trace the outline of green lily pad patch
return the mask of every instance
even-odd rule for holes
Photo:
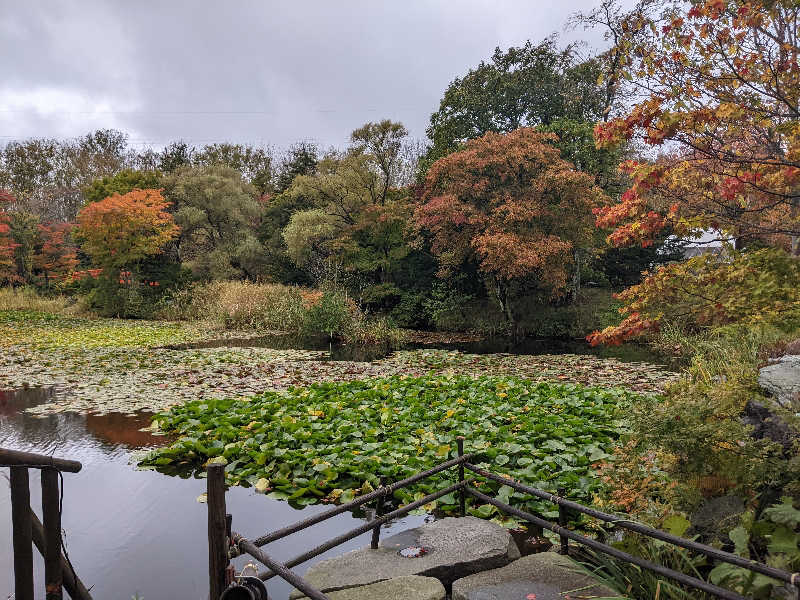
[[[620,416],[636,394],[621,388],[607,389],[499,376],[430,375],[418,377],[402,376],[343,382],[326,382],[263,393],[250,398],[203,399],[176,406],[154,417],[154,427],[182,436],[170,446],[150,452],[140,464],[171,472],[200,471],[207,461],[225,462],[228,483],[251,486],[273,498],[288,500],[297,505],[347,501],[380,485],[381,478],[391,483],[455,456],[455,437],[464,435],[466,452],[480,452],[479,465],[549,491],[565,485],[573,499],[588,501],[604,487],[594,468],[605,459],[626,427]],[[441,488],[456,475],[448,471],[395,493],[395,502],[406,503]],[[554,509],[508,487],[483,481],[480,486],[516,504],[522,502],[543,512]],[[457,500],[452,494],[425,508],[446,513],[456,510]],[[492,515],[492,506],[473,506],[473,513],[485,517]]]

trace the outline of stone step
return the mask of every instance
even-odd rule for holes
[[[565,600],[569,597],[573,600],[625,598],[592,577],[574,561],[568,557],[552,552],[545,552],[524,557],[504,567],[471,575],[455,581],[452,586],[452,600]]]
[[[439,580],[434,578],[413,575],[399,577],[367,585],[326,593],[331,600],[445,600],[446,594],[445,589]],[[301,600],[309,600],[304,595]]]
[[[520,553],[508,530],[497,524],[476,517],[451,518],[436,521],[417,528],[401,532],[382,541],[378,549],[364,548],[336,557],[324,560],[310,568],[304,576],[306,581],[324,593],[367,585],[403,576],[416,575],[438,578],[446,588],[455,580],[471,574],[503,566],[519,558]],[[289,599],[302,598],[302,593],[294,589]]]

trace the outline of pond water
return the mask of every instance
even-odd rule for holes
[[[167,476],[151,471],[137,470],[131,463],[133,453],[165,443],[165,439],[138,431],[149,424],[149,415],[83,415],[68,413],[38,417],[22,411],[48,400],[53,391],[42,388],[10,392],[0,390],[0,447],[43,453],[81,461],[84,468],[77,474],[64,473],[63,525],[67,550],[79,576],[97,599],[127,600],[136,594],[144,600],[207,598],[207,568],[206,505],[195,501],[205,490],[205,480]],[[227,508],[233,516],[233,529],[251,538],[327,509],[321,505],[300,510],[238,486],[227,493]],[[266,547],[269,554],[284,561],[364,522],[350,514],[343,514]],[[0,469],[0,599],[13,597],[13,564],[8,470]],[[294,569],[301,574],[315,562],[370,543],[368,533]],[[273,599],[287,598],[291,587],[275,577],[267,585]],[[38,471],[31,470],[31,504],[39,515],[41,503]],[[423,517],[410,517],[389,525],[384,535],[421,524]],[[43,564],[35,551],[36,598],[44,598]],[[240,569],[246,561],[242,556],[234,563]]]
[[[416,341],[407,342],[400,347],[404,350],[435,349],[462,352],[468,354],[560,355],[564,354],[591,355],[603,358],[615,358],[627,362],[646,362],[657,365],[668,366],[663,356],[656,354],[644,345],[629,343],[619,346],[590,346],[584,339],[522,338],[497,337],[471,340],[467,339],[448,341],[447,335],[426,337],[422,336]],[[386,358],[397,348],[376,344],[361,345],[336,343],[326,338],[312,338],[283,334],[276,334],[250,338],[206,340],[200,342],[166,346],[171,349],[191,349],[229,347],[258,347],[281,350],[303,349],[324,352],[315,356],[314,360],[341,361],[360,361],[369,362]]]

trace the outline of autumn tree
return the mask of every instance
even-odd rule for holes
[[[626,162],[622,167],[633,183],[618,203],[600,210],[598,224],[613,230],[608,239],[616,245],[647,244],[667,226],[679,235],[690,236],[712,229],[741,248],[754,239],[788,247],[795,256],[800,255],[800,73],[798,62],[798,22],[800,6],[792,0],[682,0],[665,5],[644,1],[623,20],[613,55],[621,64],[620,70],[635,89],[635,101],[628,113],[596,126],[597,145],[609,148],[633,139],[662,152],[657,161]]]
[[[97,202],[115,194],[126,194],[135,189],[160,189],[161,175],[156,171],[147,171],[128,169],[123,169],[118,173],[93,180],[90,184],[84,187],[82,191],[86,203]]]
[[[0,283],[5,284],[15,283],[19,280],[14,255],[16,244],[10,234],[10,222],[11,218],[5,208],[14,201],[13,195],[5,190],[0,190]]]
[[[169,204],[163,197],[160,190],[134,190],[124,195],[116,194],[85,206],[78,215],[78,225],[76,232],[82,248],[98,266],[110,271],[128,267],[150,256],[161,253],[164,246],[178,235],[179,229],[167,209]]]
[[[42,242],[33,257],[33,267],[40,272],[46,285],[50,285],[51,280],[61,278],[73,272],[78,264],[77,249],[71,240],[71,235],[74,225],[67,223],[53,223],[55,224],[39,225],[39,235]]]
[[[574,166],[561,158],[553,134],[542,133],[533,128],[521,128],[506,135],[490,133],[468,142],[463,149],[437,161],[428,172],[420,205],[415,214],[416,225],[430,236],[431,248],[439,263],[439,275],[444,278],[471,264],[482,273],[507,319],[513,323],[514,317],[510,292],[513,284],[527,279],[535,281],[535,287],[552,299],[565,293],[575,249],[592,243],[592,209],[606,202],[606,197],[590,175],[575,170]]]

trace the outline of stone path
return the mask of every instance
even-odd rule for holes
[[[442,600],[447,597],[453,600],[581,600],[622,597],[597,581],[570,558],[551,552],[534,554],[521,558],[517,547],[508,530],[492,522],[472,517],[444,519],[396,534],[382,541],[378,549],[364,548],[323,561],[311,567],[305,575],[306,581],[335,600]],[[294,590],[289,599],[305,599],[299,591]],[[445,595],[451,588],[452,596]]]
[[[579,567],[571,558],[552,552],[545,552],[524,557],[505,567],[476,574],[454,581],[452,588],[452,600],[507,600],[533,598],[537,600],[552,600],[610,598],[621,598],[614,591],[600,584]]]
[[[402,576],[415,575],[435,577],[447,587],[455,580],[470,574],[503,566],[521,557],[519,551],[507,529],[497,524],[475,517],[451,518],[439,520],[421,527],[401,532],[382,541],[378,549],[363,548],[321,562],[311,567],[304,576],[308,583],[323,592],[333,591],[362,586]],[[303,596],[296,589],[289,597],[295,599]]]

